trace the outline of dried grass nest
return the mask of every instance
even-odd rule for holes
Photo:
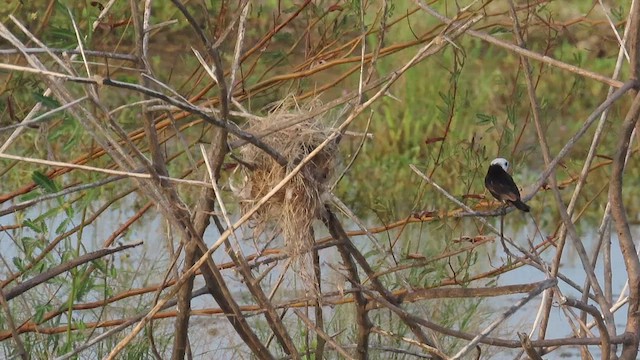
[[[282,231],[286,250],[292,258],[308,251],[314,243],[312,223],[323,206],[322,194],[336,164],[337,144],[334,140],[328,144],[267,202],[254,214],[253,220],[258,237],[270,225],[274,225]],[[240,199],[244,213],[282,181],[285,176],[330,135],[332,131],[320,117],[314,117],[307,120],[274,132],[262,138],[264,142],[284,156],[287,160],[287,166],[283,167],[263,151],[256,147],[249,145],[242,148],[240,154],[241,160],[250,166],[241,166],[240,183],[231,187]],[[252,119],[247,129],[251,133],[260,135],[279,125],[309,113],[314,108],[310,106],[303,109],[297,106],[289,106],[284,100],[279,106],[265,117]]]

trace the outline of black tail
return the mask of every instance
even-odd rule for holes
[[[529,212],[530,211],[530,207],[519,199],[518,200],[511,202],[514,206],[520,210],[525,212]]]

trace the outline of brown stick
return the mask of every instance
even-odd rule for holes
[[[5,320],[10,331],[13,339],[16,345],[17,355],[23,360],[27,360],[30,358],[19,335],[16,327],[7,301],[3,293],[2,287],[0,289],[0,304],[5,314]]]
[[[322,219],[334,239],[341,241],[337,247],[349,277],[349,280],[352,284],[352,288],[356,289],[354,295],[356,306],[356,320],[358,327],[358,333],[356,347],[356,351],[359,359],[366,360],[368,357],[368,342],[371,329],[373,325],[369,318],[367,308],[367,301],[361,291],[357,291],[357,286],[361,284],[356,265],[345,243],[350,240],[341,233],[341,228],[335,215],[328,209],[326,209],[326,216]]]
[[[625,332],[632,335],[632,341],[624,345],[621,359],[636,359],[640,342],[640,318],[637,314],[640,310],[640,262],[637,255],[635,245],[630,231],[626,213],[623,202],[622,187],[624,163],[632,133],[640,116],[640,92],[635,98],[629,111],[621,127],[618,144],[611,173],[609,193],[609,199],[611,206],[611,214],[614,221],[616,231],[623,256],[628,277],[629,289],[629,302]]]
[[[64,272],[68,271],[76,267],[86,263],[109,255],[118,252],[141,245],[142,241],[137,243],[124,245],[115,248],[103,249],[88,253],[73,259],[51,268],[45,272],[41,273],[26,281],[15,286],[4,293],[6,300],[8,301],[40,284],[45,282]]]
[[[610,305],[607,301],[595,274],[595,270],[591,264],[585,249],[577,234],[577,232],[559,192],[555,171],[550,172],[549,180],[554,196],[555,202],[569,236],[578,254],[597,301],[606,320],[607,328],[611,335],[615,335],[615,325],[613,315],[609,309]],[[550,167],[551,159],[549,148],[545,133],[543,129],[539,111],[539,105],[534,84],[532,79],[531,70],[528,58],[522,55],[521,58],[532,115],[544,161],[547,168]],[[520,49],[525,47],[524,39],[520,33],[519,24],[512,0],[510,2],[516,40]],[[610,348],[603,348],[601,352],[609,354],[613,349]]]
[[[525,333],[520,332],[519,331],[518,336],[522,344],[522,346],[526,353],[529,357],[532,360],[543,360],[539,353],[535,350],[528,335]]]
[[[322,330],[324,329],[324,320],[322,302],[322,276],[320,259],[319,250],[314,247],[312,253],[312,259],[314,271],[314,275],[316,280],[315,287],[317,294],[314,306],[315,312],[314,311],[316,328]],[[317,333],[316,340],[316,348],[314,353],[316,359],[323,359],[324,357],[325,338],[319,333]],[[309,230],[311,238],[315,238],[312,226]]]
[[[471,29],[466,32],[467,34],[508,50],[518,54],[524,57],[530,58],[579,75],[619,88],[623,85],[623,82],[609,78],[605,76],[560,61],[547,56],[541,55],[535,52],[526,49],[520,46],[503,41],[485,33]],[[416,3],[426,12],[437,18],[441,21],[447,24],[451,24],[454,20],[448,18],[435,11],[421,0],[416,0]]]
[[[385,288],[377,277],[373,277],[374,273],[366,259],[353,244],[346,234],[340,223],[333,212],[327,207],[323,220],[333,238],[339,242],[337,247],[343,257],[343,261],[347,260],[353,263],[354,271],[357,271],[351,257],[353,256],[363,269],[374,286],[376,290],[380,293],[387,302],[397,304],[398,300],[394,295]],[[407,325],[421,342],[433,348],[437,348],[434,343],[426,336],[417,324],[406,317],[400,316],[401,320]],[[359,294],[361,283],[355,278],[349,278],[349,280],[356,289],[356,294]],[[366,304],[366,300],[360,300],[360,301]],[[366,312],[366,308],[361,310]],[[356,303],[358,300],[356,296]]]
[[[312,321],[306,316],[298,310],[294,310],[294,312],[305,324],[309,329],[314,331],[325,341],[346,359],[355,359],[351,355],[330,336],[320,328],[314,325]]]
[[[564,297],[561,301],[560,305],[567,305],[581,310],[586,312],[592,316],[596,322],[600,335],[601,342],[600,347],[601,348],[602,360],[607,360],[611,358],[609,351],[604,351],[611,348],[609,332],[601,314],[596,307],[582,302],[578,300]]]

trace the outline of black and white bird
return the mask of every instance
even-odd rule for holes
[[[508,173],[509,163],[505,158],[495,158],[490,164],[485,180],[485,186],[496,199],[503,202],[514,206],[522,211],[526,212],[530,212],[530,207],[523,202],[518,188],[510,174]]]

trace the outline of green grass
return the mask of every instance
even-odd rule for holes
[[[451,46],[410,69],[390,88],[391,97],[382,98],[358,118],[350,130],[364,131],[370,114],[372,139],[365,142],[357,160],[337,188],[338,196],[361,216],[378,225],[408,217],[413,210],[454,209],[453,204],[423,182],[408,167],[414,164],[456,197],[484,193],[483,178],[489,161],[500,154],[514,163],[514,178],[524,187],[534,182],[544,165],[532,119],[519,57],[469,36],[462,36]],[[532,61],[542,121],[552,156],[556,154],[606,96],[606,85]],[[83,193],[83,198],[50,201],[47,208],[28,219],[24,212],[17,213],[18,222],[28,226],[14,234],[21,255],[12,259],[14,269],[19,271],[55,238],[75,225],[69,220],[80,214],[89,214],[123,189],[121,183],[116,183]],[[179,18],[155,45],[152,65],[159,78],[189,97],[211,83],[207,75],[198,81],[191,77],[198,65],[189,51],[175,52],[161,49],[195,39],[191,29],[169,2],[154,2],[153,23]],[[595,31],[610,31],[606,25],[592,27],[581,24],[568,28],[569,34],[557,30],[530,32],[527,46],[534,51],[548,50],[548,56],[609,76],[613,71],[617,44],[608,37],[600,42],[601,49],[577,49],[576,40],[587,38]],[[65,113],[58,113],[39,130],[28,130],[14,147],[24,155],[42,158],[52,155],[65,162],[87,152],[95,144],[78,121]],[[93,296],[99,299],[140,284],[133,264],[124,262],[117,267],[112,263],[94,263],[98,268],[88,280],[82,277],[87,268],[79,268],[49,286],[59,286],[60,306],[70,306]],[[304,12],[302,22],[294,24],[268,44],[243,86],[248,88],[275,75],[286,74],[303,60],[305,53],[299,49],[284,57],[299,32],[328,9],[315,5]],[[53,99],[42,96],[45,86],[32,75],[2,73],[8,80],[0,93],[0,127],[23,118],[37,101],[43,102],[47,110],[57,106]],[[474,225],[447,219],[397,236],[392,231],[385,240],[400,236],[400,263],[408,263],[407,254],[430,256],[448,251],[453,237]],[[100,9],[83,2],[71,8],[88,48],[109,48],[120,42],[119,52],[134,50],[132,25],[121,24],[111,29],[89,30]],[[18,199],[22,201],[44,194],[53,193],[74,182],[93,182],[101,176],[86,172],[51,180],[41,176],[48,168],[22,163],[1,178],[13,189],[33,179],[40,187]],[[327,82],[356,64],[344,64],[307,78],[293,80],[254,96],[242,104],[252,111],[265,116],[264,106],[293,93],[302,93]],[[462,300],[430,304],[433,308],[410,304],[411,310],[454,328],[472,327],[479,302]],[[324,43],[356,37],[360,27],[357,0],[345,3],[343,12],[329,12],[320,22],[329,30],[326,34],[312,33],[313,39]],[[77,44],[64,1],[58,2],[39,36],[50,46],[69,48]],[[24,335],[22,339],[39,358],[67,352],[90,332],[70,332],[50,336]],[[385,45],[408,41],[439,23],[419,12],[389,30]],[[71,236],[26,275],[31,276],[87,251],[81,235]],[[449,263],[443,261],[424,267],[414,267],[402,273],[414,286],[434,285],[450,275]],[[609,182],[607,166],[590,176],[579,202],[578,210],[592,201],[589,210],[601,210],[607,195],[598,191]],[[628,96],[612,109],[597,162],[613,155],[619,125],[631,100]],[[247,45],[272,29],[275,0],[252,8],[251,26],[247,29]],[[45,16],[35,2],[0,4],[0,21],[7,23],[7,14],[13,12],[31,28],[36,30]],[[578,175],[593,133],[591,129],[558,170],[558,181]],[[351,343],[355,335],[351,308],[338,307],[327,322],[331,334],[349,328],[338,340]],[[375,77],[387,76],[411,58],[419,46],[415,46],[379,59],[375,66]],[[640,169],[636,156],[627,167],[625,197],[632,212],[640,206],[638,181]],[[557,2],[536,9],[544,17],[572,18],[562,12],[584,13],[589,7],[583,1],[568,9]],[[543,217],[541,227],[552,223],[553,211],[543,211],[554,203],[549,193],[541,192],[531,202],[535,216]],[[469,252],[451,260],[463,281],[479,266],[477,252]],[[99,88],[101,99],[113,107],[142,99],[131,92]],[[36,296],[26,299],[34,307],[15,305],[16,313],[41,315],[53,309],[47,296]],[[114,118],[127,132],[141,127],[139,107],[115,113]],[[357,88],[357,73],[320,96],[320,101],[329,101]],[[342,145],[342,163],[346,165],[357,150],[361,138],[345,136]],[[143,338],[129,348],[124,358],[143,358],[152,356],[149,346]],[[129,17],[128,2],[117,2],[106,22],[114,24]],[[377,312],[373,318],[401,335],[408,332],[402,324],[391,322],[387,313]],[[192,167],[184,154],[168,165],[173,176]],[[114,68],[111,77],[122,81],[139,82],[138,73]],[[48,326],[88,322],[85,318],[74,318],[70,314],[42,324]],[[201,125],[182,132],[188,143],[195,142],[203,133]],[[365,255],[379,269],[384,269],[383,255],[371,249]],[[170,155],[177,155],[184,147],[174,139],[164,147]],[[497,25],[492,29],[504,41],[513,41],[509,30]],[[381,279],[392,290],[400,285],[398,273]],[[199,2],[188,5],[201,21],[207,20]],[[232,40],[222,47],[225,63],[232,61]],[[408,10],[394,3],[389,20],[402,16]],[[194,200],[196,189],[179,189],[186,200]],[[598,211],[587,211],[588,225],[600,220]],[[106,343],[95,351],[102,357],[116,343]],[[365,26],[376,27],[375,14],[367,12]],[[136,210],[146,199],[138,199],[126,205],[114,204]],[[110,166],[110,159],[91,160],[92,166]],[[265,339],[270,333],[263,322],[257,323]],[[162,346],[168,346],[171,334],[161,334]],[[14,118],[9,118],[8,99],[14,102]],[[377,35],[367,37],[369,49],[377,43]],[[567,202],[573,189],[571,185],[561,193]],[[205,95],[205,99],[216,98],[216,88]],[[206,5],[214,9],[220,2],[212,1]],[[444,11],[446,4],[441,1],[435,6]],[[288,5],[281,17],[292,14]],[[359,47],[355,47],[350,56],[359,55]],[[473,205],[479,200],[467,199],[466,204]],[[621,78],[629,76],[626,67]],[[106,281],[117,277],[117,284]]]

